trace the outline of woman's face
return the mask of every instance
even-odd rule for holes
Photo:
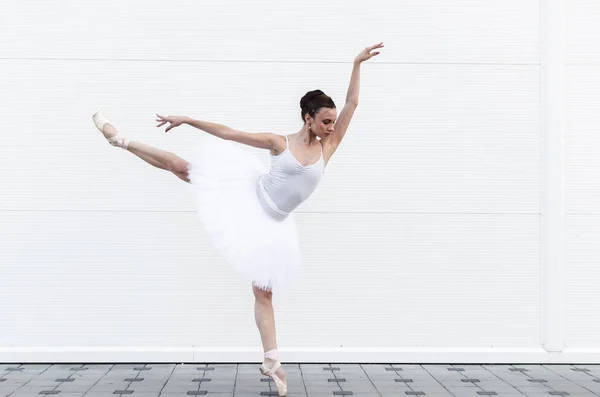
[[[337,110],[334,108],[321,108],[315,115],[315,117],[313,118],[309,116],[307,121],[310,128],[311,132],[320,138],[324,138],[330,135],[334,130],[334,125],[337,118]]]

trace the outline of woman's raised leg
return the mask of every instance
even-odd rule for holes
[[[185,160],[170,152],[166,151],[135,141],[131,141],[123,137],[119,132],[102,113],[98,112],[93,117],[94,123],[111,145],[122,148],[132,153],[141,159],[157,168],[169,171],[186,182],[190,182],[188,174],[189,163]]]

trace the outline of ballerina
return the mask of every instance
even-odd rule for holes
[[[300,250],[293,211],[313,193],[321,180],[326,166],[342,140],[358,105],[361,63],[381,53],[382,42],[363,49],[355,58],[344,105],[338,117],[335,102],[321,90],[308,91],[300,100],[302,127],[298,132],[287,135],[271,133],[252,133],[236,130],[224,125],[182,116],[157,116],[157,127],[166,126],[165,133],[181,125],[189,125],[221,139],[222,144],[200,145],[197,155],[189,162],[172,153],[126,138],[100,111],[93,115],[94,123],[111,145],[125,149],[155,167],[168,171],[193,186],[197,199],[198,215],[213,243],[226,259],[251,283],[255,300],[254,313],[264,352],[264,360],[260,367],[261,373],[272,378],[281,397],[287,394],[287,384],[278,354],[272,298],[274,292],[288,290],[292,282],[298,278],[300,267]],[[238,144],[269,150],[271,163],[267,170],[257,157],[242,149]]]

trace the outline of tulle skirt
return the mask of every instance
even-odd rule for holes
[[[258,178],[268,171],[259,158],[240,144],[211,137],[206,139],[202,139],[194,157],[190,159],[189,177],[197,202],[197,212],[202,224],[213,244],[229,263],[234,266],[244,278],[258,288],[278,293],[287,292],[299,275],[301,262],[298,235],[293,213],[283,219],[276,219],[265,209],[264,204],[259,198]]]

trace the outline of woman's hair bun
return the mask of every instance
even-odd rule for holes
[[[314,118],[316,113],[322,108],[336,108],[335,104],[332,99],[328,96],[321,90],[316,89],[308,92],[302,97],[300,101],[301,113],[301,117],[304,122],[304,115],[307,113]]]
[[[306,93],[302,98],[300,102],[300,107],[303,108],[309,102],[322,95],[325,95],[323,91],[321,90],[314,90]]]

